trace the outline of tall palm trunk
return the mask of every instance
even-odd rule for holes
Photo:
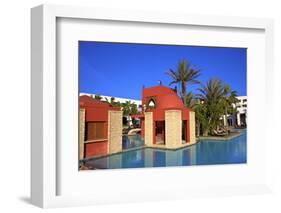
[[[207,128],[205,128],[203,132],[203,136],[208,136],[209,132],[209,129]]]
[[[187,97],[186,92],[186,83],[187,82],[183,81],[182,80],[181,85],[182,89],[181,87],[182,93],[184,106],[186,106],[186,95]]]
[[[200,122],[198,121],[196,121],[196,134],[198,138],[200,135]]]

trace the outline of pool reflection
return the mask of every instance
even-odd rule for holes
[[[246,132],[240,136],[227,142],[206,141],[202,141],[192,146],[177,150],[166,150],[147,148],[141,148],[137,150],[125,151],[121,153],[108,156],[97,159],[88,160],[85,165],[96,169],[105,169],[128,168],[160,167],[177,166],[202,165],[222,164],[237,163],[246,163]],[[136,136],[132,142],[128,142],[125,146],[123,142],[123,147],[136,147],[144,142],[139,140]]]

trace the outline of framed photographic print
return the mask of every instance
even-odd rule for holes
[[[273,53],[272,20],[266,19],[207,16],[198,16],[183,14],[166,14],[136,11],[103,10],[90,8],[44,5],[32,9],[32,163],[31,197],[34,204],[43,207],[85,205],[102,203],[133,202],[184,198],[202,196],[262,193],[270,191],[270,173],[265,149],[270,141],[271,112],[263,113],[274,101],[270,93],[273,66],[272,57]]]

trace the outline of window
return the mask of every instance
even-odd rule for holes
[[[87,123],[86,132],[86,140],[95,140],[104,139],[106,138],[105,129],[105,122],[89,122]]]
[[[152,98],[148,101],[147,107],[150,108],[155,108],[156,106],[155,100]]]

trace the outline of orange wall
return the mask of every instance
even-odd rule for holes
[[[86,109],[86,121],[108,121],[108,109],[98,108],[94,108],[90,107]]]
[[[94,157],[98,156],[105,155],[107,154],[108,146],[108,141],[104,141],[102,142],[98,142],[86,143],[85,146],[85,155],[86,159],[88,157]]]

